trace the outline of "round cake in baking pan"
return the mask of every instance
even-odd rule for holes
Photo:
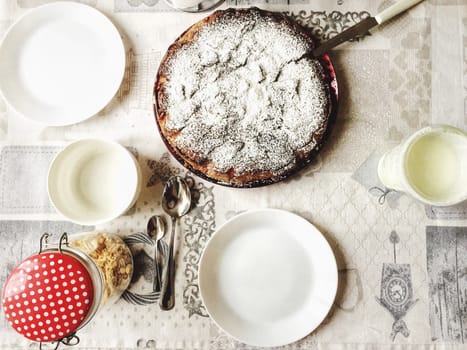
[[[315,45],[308,33],[284,15],[255,8],[217,11],[192,26],[171,45],[161,62],[154,87],[154,108],[159,129],[163,139],[170,151],[183,165],[198,175],[219,184],[235,187],[255,187],[277,182],[296,172],[310,162],[320,147],[332,117],[337,99],[337,86],[333,69],[328,57],[314,58],[312,52]]]

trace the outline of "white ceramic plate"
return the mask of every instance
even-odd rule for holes
[[[95,115],[113,98],[121,83],[125,68],[125,50],[119,33],[110,20],[99,11],[89,6],[73,2],[57,2],[38,7],[28,12],[12,25],[6,34],[0,46],[0,89],[10,106],[24,116],[40,123],[53,126],[74,124]]]
[[[315,227],[303,218],[289,212],[275,209],[264,209],[238,215],[219,228],[209,241],[201,258],[199,270],[199,280],[202,299],[210,316],[224,331],[243,343],[258,346],[279,346],[291,343],[304,337],[314,330],[323,320],[332,306],[337,288],[337,268],[334,255],[327,241]]]

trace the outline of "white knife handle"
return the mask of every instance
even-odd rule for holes
[[[376,21],[380,24],[390,19],[420,2],[424,0],[401,0],[384,10],[375,16]]]

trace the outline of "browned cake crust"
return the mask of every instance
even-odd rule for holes
[[[169,47],[161,62],[154,87],[154,110],[159,131],[170,152],[186,167],[197,175],[219,184],[235,187],[255,187],[277,182],[296,172],[310,162],[320,147],[328,129],[329,123],[337,102],[337,88],[334,72],[328,57],[313,59],[311,52],[315,45],[312,38],[298,25],[282,14],[250,8],[246,9],[232,9],[217,11],[190,27]],[[254,39],[249,39],[251,43],[248,56],[238,58],[238,67],[234,69],[225,68],[231,61],[223,61],[219,56],[240,50],[241,39],[233,43],[238,46],[229,52],[220,44],[211,51],[218,57],[206,63],[206,70],[198,68],[199,61],[210,60],[202,57],[206,47],[211,48],[210,39],[217,40],[216,36],[236,26],[251,34],[255,29],[260,37],[263,30],[278,27],[278,40],[271,41],[272,45],[281,40],[295,50],[294,39],[304,52],[297,51],[297,56],[279,67],[292,66],[279,71],[278,75],[272,83],[278,86],[277,91],[269,92],[265,81],[258,82],[261,91],[252,84],[249,74],[245,73],[238,78],[235,69],[242,69],[254,53]],[[235,81],[228,83],[234,86],[243,86],[247,79],[247,91],[233,102],[225,101],[230,96],[223,91],[221,99],[217,93],[212,72],[223,74],[228,70],[229,75],[235,74]],[[187,65],[192,54],[193,70],[197,71],[195,77],[202,76],[195,92],[191,92],[178,80],[191,79],[191,71]],[[295,77],[303,75],[301,70],[311,67],[315,77],[304,82]],[[311,123],[306,122],[305,126],[289,118],[296,117],[300,119],[301,112],[307,116],[316,112],[316,117],[310,116]],[[250,68],[259,67],[259,79],[270,79],[272,73],[263,73],[263,65],[252,63]],[[205,105],[225,108],[225,112],[211,112]],[[253,94],[250,100],[245,100],[244,109],[237,113],[237,104]],[[252,105],[264,105],[264,112],[259,106],[257,111],[247,111]],[[206,95],[197,102],[192,102],[199,91]],[[204,121],[211,113],[215,119],[211,127],[210,121]],[[250,146],[252,135],[260,140]],[[185,103],[191,114],[180,108]],[[288,47],[276,49],[288,53]],[[316,84],[319,94],[311,91]],[[289,125],[281,124],[283,120],[290,120]],[[253,120],[245,127],[247,117]],[[264,127],[268,122],[278,126]],[[205,81],[213,81],[212,86]],[[263,118],[260,122],[254,118]],[[289,80],[288,71],[292,72]],[[176,92],[181,87],[184,91]],[[308,103],[306,99],[314,100]]]

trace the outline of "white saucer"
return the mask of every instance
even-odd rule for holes
[[[119,33],[110,20],[100,12],[92,7],[74,2],[57,2],[40,6],[28,12],[12,25],[6,34],[0,46],[0,89],[9,105],[23,116],[43,124],[56,126],[74,124],[95,115],[113,98],[121,83],[125,68],[125,49]]]
[[[199,269],[199,280],[202,299],[210,316],[220,328],[233,337],[246,344],[265,347],[286,345],[304,337],[314,330],[323,320],[332,306],[337,288],[337,267],[334,255],[327,241],[313,225],[301,217],[286,211],[274,209],[264,209],[238,215],[219,228],[209,241],[201,258]]]

